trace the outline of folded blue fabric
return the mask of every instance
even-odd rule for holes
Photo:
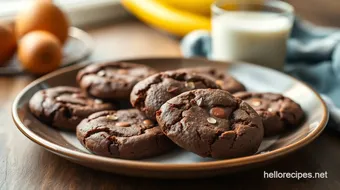
[[[308,23],[296,20],[294,24],[290,38],[288,41],[288,50],[286,60],[285,71],[289,74],[309,84],[320,93],[327,104],[330,112],[331,117],[335,122],[330,126],[340,131],[340,66],[340,30],[318,27]],[[181,44],[181,49],[184,56],[187,57],[200,56],[209,57],[211,50],[211,41],[210,32],[199,30],[191,33],[184,37]]]

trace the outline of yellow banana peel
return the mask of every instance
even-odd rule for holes
[[[211,10],[210,5],[216,1],[214,0],[160,0],[158,1],[164,4],[167,4],[177,9],[179,9],[191,12],[191,13],[198,14],[206,16],[210,16]]]
[[[211,4],[216,0],[121,0],[124,7],[136,16],[136,17],[150,25],[168,32],[179,36],[183,36],[192,31],[199,29],[203,29],[210,30],[210,10]],[[225,0],[221,6],[226,9],[233,10],[239,9],[242,4],[251,3],[264,3],[264,0]]]
[[[211,14],[211,6],[215,1],[220,2],[216,0],[157,0],[160,2],[171,6],[177,9],[179,9],[191,12],[191,13],[198,14],[206,16],[210,16]],[[235,9],[236,9],[238,5],[247,4],[249,3],[260,4],[264,3],[264,0],[221,0],[221,2],[223,8],[223,3],[228,9],[231,5],[231,7],[235,7]]]
[[[176,35],[183,36],[192,31],[199,29],[203,29],[210,30],[210,18],[202,15],[192,13],[188,11],[177,9],[172,6],[163,3],[159,0],[121,0],[123,6],[141,20],[155,27]]]
[[[222,2],[223,3],[217,5],[223,9],[228,10],[241,10],[244,5],[247,4],[264,4],[265,0],[225,0],[220,2]]]

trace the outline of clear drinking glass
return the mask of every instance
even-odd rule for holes
[[[240,0],[217,0],[212,6],[212,52],[211,59],[234,61],[241,61],[253,63],[261,65],[279,70],[283,70],[286,53],[286,44],[292,27],[294,16],[294,10],[292,6],[287,3],[280,1],[264,1],[258,0],[251,3]]]

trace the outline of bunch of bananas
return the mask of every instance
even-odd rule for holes
[[[123,6],[141,20],[155,27],[166,31],[174,35],[183,36],[190,32],[194,30],[201,29],[210,30],[210,6],[216,0],[122,0]],[[265,0],[226,0],[227,3],[233,4],[254,2],[255,3],[263,2]]]

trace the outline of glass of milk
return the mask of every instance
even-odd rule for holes
[[[216,60],[239,61],[249,62],[283,71],[286,53],[286,43],[292,27],[294,14],[294,10],[292,6],[287,3],[280,1],[248,0],[219,0],[212,5],[212,51],[211,58]]]

